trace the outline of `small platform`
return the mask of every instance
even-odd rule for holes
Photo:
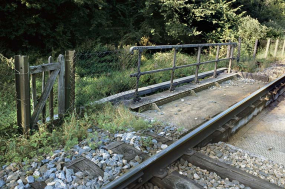
[[[166,90],[170,88],[170,81],[166,81],[168,82],[164,82],[152,85],[146,87],[142,87],[138,89],[139,94],[140,96],[152,94],[158,91],[159,90]],[[119,101],[133,98],[135,94],[135,89],[131,90],[120,93],[107,97],[93,103],[98,103],[113,102],[111,103],[117,102]],[[192,76],[189,76],[173,80],[174,84],[175,85],[179,85],[181,84],[193,82],[195,79],[195,75],[190,75]],[[214,70],[210,70],[212,71],[209,71],[201,73],[198,74],[198,79],[202,79],[208,77],[213,76],[214,72]],[[223,73],[228,69],[226,68],[221,68],[217,69],[217,74]]]

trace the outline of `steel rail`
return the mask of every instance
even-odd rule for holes
[[[165,49],[169,49],[176,48],[174,49],[185,48],[202,47],[219,46],[226,45],[230,45],[237,46],[237,43],[230,42],[228,43],[215,43],[211,44],[207,43],[201,44],[192,44],[176,45],[169,45],[153,46],[134,46],[130,48],[130,53],[133,53],[134,50],[144,50]]]
[[[164,168],[176,160],[180,157],[191,148],[192,148],[201,142],[205,139],[211,134],[220,126],[225,124],[232,119],[236,115],[252,104],[271,91],[275,89],[276,86],[280,85],[285,82],[285,73],[283,76],[273,81],[265,86],[261,88],[242,100],[203,124],[169,146],[169,147],[154,155],[137,166],[132,169],[128,172],[117,179],[111,182],[104,187],[104,189],[116,189],[125,188],[131,184],[137,184],[139,186],[147,181],[152,178],[155,173],[159,170]]]

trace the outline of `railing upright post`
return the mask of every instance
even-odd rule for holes
[[[284,40],[282,50],[281,56],[283,57],[284,53],[285,45],[285,38]]]
[[[270,37],[267,41],[266,52],[265,53],[265,57],[263,58],[267,58],[270,46],[270,41],[271,41]]]
[[[140,48],[138,51],[139,55],[138,53],[138,65],[137,70],[138,68],[137,72],[138,70],[136,77],[137,78],[136,83],[135,95],[133,101],[135,102],[140,100],[141,98],[140,99],[138,90],[139,86],[139,81],[141,74],[140,76],[141,72],[140,74],[141,59],[142,51]]]
[[[279,38],[278,40],[277,38],[275,46],[274,56],[276,59],[278,48],[279,42]]]
[[[199,65],[200,65],[201,51],[202,47],[200,45],[198,48],[197,62],[195,74],[195,83],[199,83],[198,77]]]
[[[174,48],[174,55],[173,62],[173,66],[171,74],[171,76],[170,89],[168,90],[173,91],[175,87],[173,83],[174,78],[175,76],[174,75],[176,67],[176,56],[177,50],[178,49]]]
[[[216,56],[216,60],[215,64],[214,73],[213,77],[216,78],[217,76],[217,65],[219,58],[219,56],[220,46],[217,46]]]
[[[230,58],[229,62],[228,73],[232,72],[231,71],[231,67],[233,58],[234,46],[235,45],[231,44]]]

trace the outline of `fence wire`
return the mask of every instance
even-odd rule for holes
[[[75,103],[71,106],[79,107],[88,104],[105,97],[127,90],[134,89],[135,85],[135,81],[129,78],[130,71],[135,69],[137,64],[137,56],[131,55],[127,49],[118,49],[120,50],[106,51],[95,51],[75,52],[73,60],[75,71],[74,77],[71,72],[71,82],[75,82],[74,92],[70,93],[75,95],[75,101],[70,103]]]
[[[7,135],[9,134],[11,129],[15,128],[17,127],[12,127],[17,124],[17,116],[16,99],[15,78],[14,61],[11,57],[11,60],[6,58],[0,54],[0,135],[2,136]]]

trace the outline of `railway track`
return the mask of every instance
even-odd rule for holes
[[[118,188],[139,188],[145,183],[151,180],[154,183],[162,188],[172,188],[181,180],[180,186],[186,188],[202,188],[190,179],[182,176],[176,172],[169,173],[167,168],[174,162],[182,158],[184,161],[215,172],[219,173],[221,177],[226,177],[230,179],[236,180],[251,188],[282,188],[276,185],[240,170],[234,167],[209,157],[199,152],[193,150],[194,147],[202,147],[211,142],[225,141],[232,135],[242,126],[248,122],[265,107],[282,95],[285,89],[285,75],[284,75],[266,85],[224,111],[220,113],[211,119],[205,122],[176,141],[172,141],[160,136],[152,134],[152,137],[169,145],[168,147],[156,154],[150,157],[123,175],[104,186],[105,189]],[[139,156],[143,159],[145,158],[144,154],[137,152],[133,149],[129,149],[128,145],[116,142],[106,147],[107,149],[131,155],[130,159],[135,156]]]

